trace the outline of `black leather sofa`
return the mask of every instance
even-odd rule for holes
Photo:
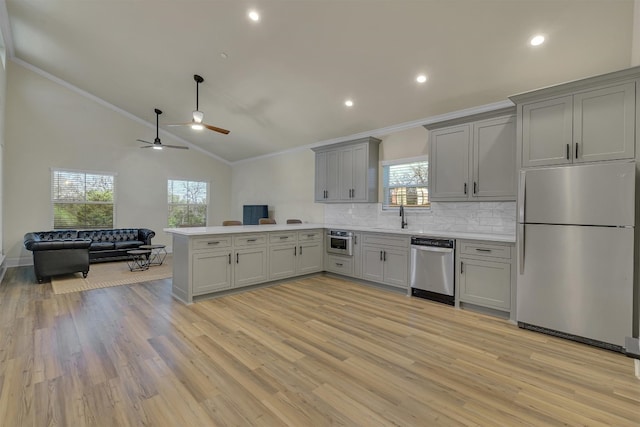
[[[37,279],[41,284],[45,277],[81,272],[85,278],[89,271],[89,263],[117,260],[129,258],[126,251],[137,248],[141,245],[149,245],[155,234],[152,230],[141,228],[136,229],[74,230],[61,230],[27,233],[24,237],[25,248],[33,252],[34,268]]]

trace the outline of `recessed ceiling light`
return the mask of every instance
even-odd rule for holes
[[[248,13],[249,18],[254,21],[258,21],[260,20],[260,16],[258,12],[255,10],[250,10]]]
[[[542,35],[536,35],[530,39],[530,44],[533,46],[538,46],[544,43],[545,39],[546,38]]]
[[[419,83],[423,83],[427,81],[427,76],[423,74],[421,74],[416,77],[416,81]]]
[[[349,99],[344,102],[345,106],[350,107],[352,107],[354,104],[352,100]]]
[[[224,52],[221,52],[220,55],[223,59],[227,59],[228,58],[228,54]]]

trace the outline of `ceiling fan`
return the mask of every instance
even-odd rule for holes
[[[156,108],[154,110],[156,114],[156,137],[153,142],[149,142],[141,139],[136,140],[150,145],[142,146],[139,148],[151,148],[159,150],[163,150],[163,147],[179,149],[187,149],[190,147],[184,146],[180,146],[168,145],[162,144],[159,135],[159,115],[162,114],[162,111]]]
[[[228,134],[231,132],[225,129],[203,123],[204,113],[199,110],[199,84],[205,80],[201,76],[197,75],[193,75],[194,79],[196,83],[196,110],[192,114],[192,121],[187,123],[174,124],[170,124],[166,126],[189,126],[195,130],[201,130],[204,128],[217,132],[224,134]]]

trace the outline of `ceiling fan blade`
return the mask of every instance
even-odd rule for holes
[[[230,131],[222,128],[217,127],[203,123],[201,123],[204,127],[212,131],[218,132],[226,135],[230,133]]]
[[[142,149],[147,148],[153,148],[153,145],[150,145],[146,146],[142,146],[138,148],[144,148]],[[147,141],[143,141],[141,142],[145,142]]]
[[[170,124],[165,125],[169,127],[182,126],[190,126],[194,123],[191,122],[187,122],[189,123],[184,123]]]
[[[181,146],[165,145],[163,143],[162,147],[172,148],[177,149],[184,149],[186,150],[190,148],[185,146]]]
[[[137,141],[153,145],[154,143],[139,139],[137,139]]]

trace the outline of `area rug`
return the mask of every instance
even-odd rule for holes
[[[125,285],[168,278],[172,277],[172,257],[168,255],[162,265],[156,266],[151,266],[148,270],[131,272],[126,261],[107,262],[91,264],[89,273],[87,278],[83,278],[81,273],[56,276],[51,279],[54,294],[62,294],[109,287]]]

